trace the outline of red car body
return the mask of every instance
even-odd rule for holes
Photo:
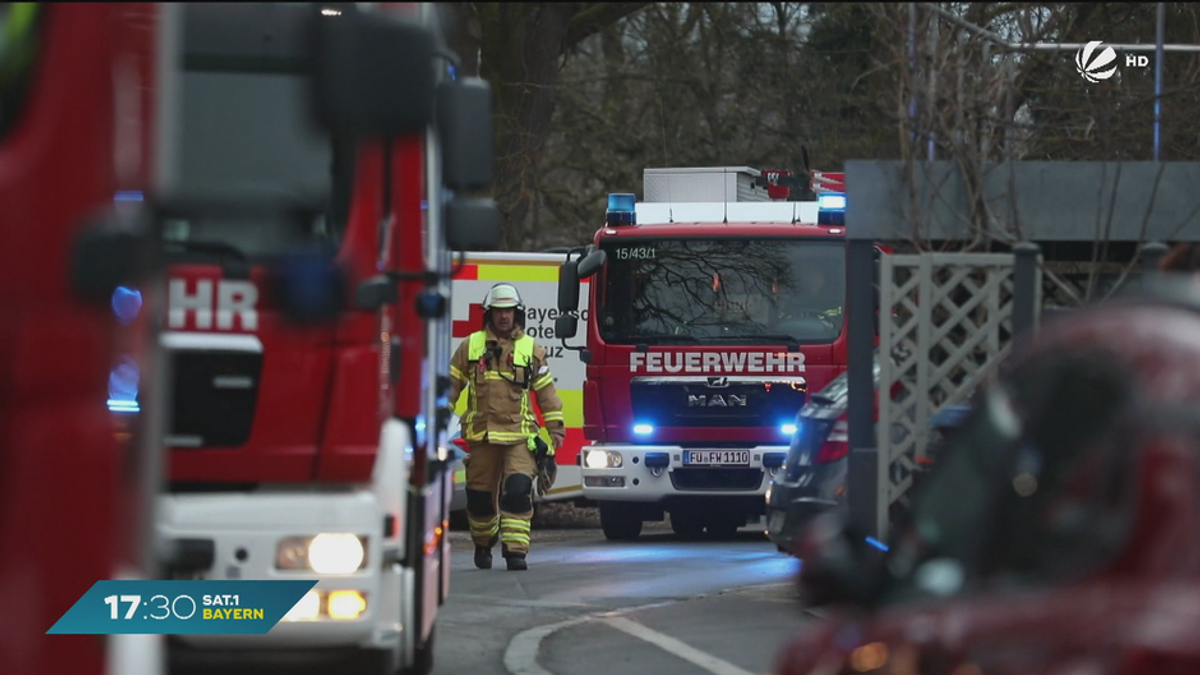
[[[1136,391],[1141,397],[1131,426],[1144,429],[1133,443],[1121,437],[1086,447],[1059,477],[1041,479],[1023,499],[1042,489],[1039,500],[1003,502],[1036,504],[1027,511],[988,512],[961,525],[963,533],[974,527],[991,557],[959,558],[962,581],[949,592],[904,597],[888,590],[913,590],[925,564],[952,558],[930,558],[917,546],[931,521],[919,520],[893,540],[887,566],[865,563],[859,571],[908,568],[911,576],[896,574],[854,599],[838,603],[824,620],[811,625],[786,644],[777,660],[776,674],[899,673],[942,675],[1190,674],[1200,672],[1200,476],[1196,412],[1188,406],[1200,398],[1200,351],[1193,346],[1200,333],[1200,303],[1185,312],[1155,304],[1130,304],[1055,326],[1052,334],[1040,336],[1043,350],[1060,350],[1057,355],[1112,344],[1122,335],[1127,346],[1111,348],[1116,357],[1093,365],[1119,373],[1113,392]],[[952,462],[997,435],[994,424],[986,437],[974,433],[1004,411],[999,399],[988,395],[956,435],[954,447],[927,483],[926,490],[948,489]],[[813,566],[841,548],[816,526],[801,545]],[[1100,427],[1099,436],[1114,436],[1106,420],[1113,416],[1098,409],[1094,418],[1083,415],[1080,425]],[[950,523],[951,508],[938,503],[942,523]],[[816,571],[800,587],[815,590]],[[942,565],[940,574],[953,572],[954,564]],[[1047,452],[1047,466],[1058,460]],[[1061,395],[1054,404],[1069,406]],[[840,539],[853,546],[855,536]],[[919,551],[905,563],[905,554]],[[1070,531],[1074,539],[1058,538]]]

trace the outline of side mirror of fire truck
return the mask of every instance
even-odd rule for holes
[[[607,257],[605,250],[594,248],[579,261],[577,270],[579,279],[589,278],[602,268],[606,261]]]
[[[499,212],[494,200],[485,198],[472,198],[457,196],[446,206],[446,235],[449,248],[456,251],[494,251],[500,241],[500,221]]]
[[[446,80],[438,83],[436,95],[436,116],[442,152],[443,185],[456,193],[487,189],[493,182],[493,150],[492,97],[490,85],[482,78],[464,78],[459,80]],[[446,217],[447,239],[451,248],[458,251],[487,251],[496,249],[500,239],[500,222],[498,208],[493,200],[456,195],[447,207]]]
[[[569,315],[560,315],[555,321],[555,336],[560,339],[564,340],[572,338],[576,336],[578,331],[578,320],[575,316]]]
[[[580,282],[577,270],[580,261],[569,258],[560,265],[557,304],[560,315],[555,321],[555,337],[563,341],[565,347],[565,340],[575,337],[578,330],[578,319],[576,315],[579,303]]]
[[[336,134],[361,138],[383,138],[423,133],[434,120],[435,86],[435,39],[431,30],[414,20],[390,14],[357,11],[352,5],[332,10],[315,3],[309,24],[311,89],[314,113],[319,123]]]
[[[578,274],[578,261],[568,259],[560,265],[559,274],[557,308],[560,313],[572,313],[577,311],[580,297],[580,280]],[[571,335],[566,337],[573,337],[574,331]]]
[[[480,78],[465,78],[458,80],[446,80],[438,83],[436,95],[436,116],[442,152],[443,183],[452,190],[462,192],[488,188],[493,182],[492,92],[488,82]]]

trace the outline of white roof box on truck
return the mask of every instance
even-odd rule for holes
[[[755,180],[763,173],[759,170],[746,166],[727,167],[698,167],[644,168],[642,202],[653,203],[686,202],[771,202],[766,187],[755,186]]]
[[[671,223],[720,223],[725,221],[743,223],[790,223],[795,219],[797,223],[816,224],[818,217],[818,202],[774,202],[760,203],[685,202],[663,203],[650,203],[640,202],[635,205],[637,225],[654,225]]]

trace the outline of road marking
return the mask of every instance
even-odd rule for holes
[[[563,629],[593,620],[591,614],[560,622],[536,627],[522,632],[513,638],[505,652],[504,663],[506,670],[512,675],[555,675],[540,666],[537,661],[541,641],[551,634]]]
[[[622,615],[671,605],[721,594],[761,588],[783,586],[787,583],[759,584],[720,591],[715,594],[703,594],[689,598],[665,601],[610,610],[604,610],[555,623],[538,626],[523,631],[512,638],[505,652],[504,665],[510,675],[557,675],[540,666],[537,660],[542,640],[563,629],[594,621],[602,621],[617,629],[639,638],[698,666],[715,675],[755,675],[750,672],[628,619],[624,619]]]
[[[602,617],[611,617],[630,612],[670,605],[681,601],[674,600],[665,602],[654,603],[611,610],[606,610],[555,623],[534,627],[521,632],[510,641],[504,656],[504,666],[511,675],[556,675],[538,665],[537,658],[542,640],[555,632],[577,625],[589,622]]]
[[[623,617],[604,617],[602,621],[615,628],[654,645],[667,652],[692,663],[715,675],[755,675],[750,672],[712,655],[692,647],[674,638],[651,629],[639,623]]]

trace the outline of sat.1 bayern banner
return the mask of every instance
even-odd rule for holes
[[[46,634],[154,634],[165,635],[204,634],[266,634],[318,583],[312,580],[105,580],[96,583],[48,630]]]

